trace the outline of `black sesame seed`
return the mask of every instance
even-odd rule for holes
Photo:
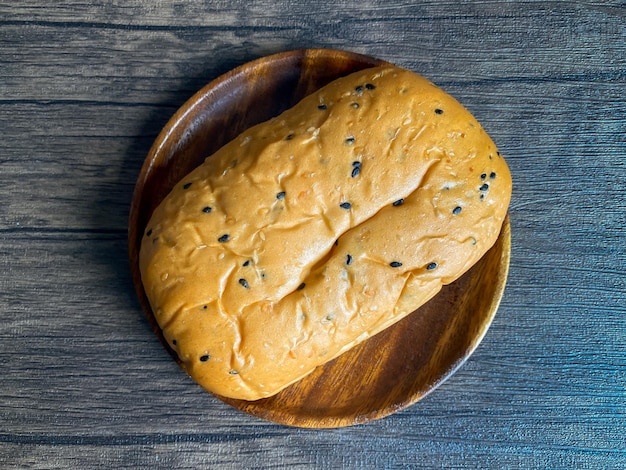
[[[351,107],[355,109],[358,109],[360,107],[359,103],[355,102],[353,102],[352,104],[351,102]]]
[[[247,289],[249,288],[249,285],[246,279],[241,278],[238,282],[239,282],[240,285]]]
[[[230,237],[229,234],[224,234],[218,238],[218,242],[223,243],[229,241]]]
[[[346,265],[351,265],[353,257],[349,254],[347,254],[346,259]]]
[[[202,212],[207,213],[208,213],[212,212],[212,208],[208,206],[207,206],[202,209]]]
[[[205,304],[203,307],[204,310],[207,310],[208,308],[207,304],[206,306]]]
[[[184,190],[185,188],[185,190],[189,188],[192,184],[191,182],[187,182],[189,183],[185,183],[182,187]]]
[[[484,192],[483,194],[480,194],[480,199],[481,201],[484,200],[485,196]]]
[[[427,270],[433,270],[437,268],[437,263],[433,262],[430,262],[426,267]]]
[[[177,340],[173,339],[175,340],[172,340],[172,343],[175,347],[177,344]]]
[[[318,106],[318,109],[321,110],[325,110],[327,109],[327,105],[323,104],[322,104]]]
[[[285,140],[289,141],[293,139],[295,134],[291,133],[289,134],[285,137]]]
[[[354,144],[355,140],[355,138],[353,137],[349,137],[345,139],[345,143],[349,145],[350,145]]]
[[[435,113],[440,115],[443,114],[444,111],[442,109],[438,108],[436,109],[435,109],[434,113],[435,111]]]
[[[351,208],[352,207],[351,203],[347,202],[344,202],[340,204],[340,207],[347,210]]]
[[[355,91],[360,94],[363,92],[363,86],[360,85],[355,88]]]
[[[152,229],[150,229],[146,232],[146,236],[149,236],[147,237],[151,236],[152,232],[153,232]]]
[[[481,191],[487,191],[489,189],[489,185],[486,183],[482,185],[479,189]]]
[[[485,180],[487,176],[487,174],[486,173],[482,173],[480,176],[481,180]]]
[[[231,375],[238,375],[238,371],[234,370],[230,370],[229,373]]]
[[[404,198],[403,200],[402,198],[392,203],[392,205],[397,207],[398,206],[402,205],[404,202]]]
[[[357,161],[355,161],[351,164],[353,165],[353,171],[352,169],[351,177],[354,178],[360,174],[361,168],[361,162]]]
[[[496,175],[496,173],[495,172],[491,172],[490,175],[490,179],[495,179]]]
[[[454,215],[458,215],[462,210],[463,209],[459,206],[458,206],[454,208],[452,212]]]
[[[304,289],[304,288],[306,284],[304,282],[300,284],[297,288],[297,290],[301,290]]]
[[[276,197],[279,201],[280,200],[284,199],[285,195],[285,193],[286,192],[282,191],[278,193],[277,192]]]
[[[397,261],[394,261],[389,264],[389,265],[394,268],[401,267],[402,265],[402,263]]]
[[[246,260],[243,264],[243,267],[246,267],[250,265],[250,260]]]
[[[204,355],[200,357],[200,361],[203,362],[207,362],[210,358],[210,356],[208,355]]]
[[[365,87],[369,90],[373,90],[377,87],[376,86],[370,83],[366,84]]]

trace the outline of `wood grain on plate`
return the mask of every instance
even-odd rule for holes
[[[309,376],[272,397],[252,402],[222,398],[227,403],[254,416],[289,425],[304,427],[341,427],[384,417],[417,401],[432,390],[458,368],[477,346],[493,319],[503,292],[508,270],[510,247],[510,226],[507,218],[500,236],[494,247],[467,273],[424,306],[398,323],[316,370]],[[129,252],[136,290],[150,323],[172,355],[176,358],[163,339],[144,292],[139,273],[138,258],[141,236],[152,211],[178,181],[207,157],[250,126],[266,120],[292,106],[305,96],[335,79],[355,71],[385,63],[375,58],[336,50],[310,49],[276,54],[241,66],[207,85],[195,95],[172,117],[155,142],[144,164],[137,183],[131,209],[129,236]]]

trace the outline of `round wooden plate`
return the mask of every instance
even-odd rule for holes
[[[431,301],[401,321],[330,362],[318,368],[309,376],[272,397],[252,402],[217,397],[232,406],[252,415],[283,424],[302,427],[337,427],[353,425],[384,417],[418,401],[450,376],[473,352],[485,334],[497,310],[507,278],[510,252],[510,225],[507,217],[499,238],[493,248],[464,276],[444,289]],[[177,359],[165,341],[155,320],[141,282],[138,263],[141,236],[154,209],[177,182],[210,155],[250,126],[266,120],[292,106],[305,96],[333,80],[355,71],[385,63],[377,59],[343,51],[319,49],[308,49],[277,54],[245,64],[211,82],[196,94],[171,118],[154,143],[140,172],[132,202],[129,227],[129,253],[134,283],[143,309],[155,332],[172,355]]]

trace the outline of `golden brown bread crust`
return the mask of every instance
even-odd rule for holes
[[[274,394],[322,364],[414,311],[449,283],[461,276],[493,245],[499,233],[511,196],[511,179],[507,164],[480,125],[458,102],[425,79],[399,67],[385,66],[361,71],[331,83],[276,118],[248,130],[214,154],[179,183],[155,211],[147,227],[140,254],[142,280],[159,326],[191,376],[209,391],[227,397],[254,400]]]

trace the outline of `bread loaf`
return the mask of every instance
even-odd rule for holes
[[[188,372],[200,385],[219,396],[250,400],[271,396],[330,360],[416,310],[444,286],[460,277],[496,242],[511,196],[511,176],[500,152],[473,116],[450,96],[417,74],[394,66],[383,66],[360,71],[335,81],[311,95],[276,118],[248,130],[215,153],[177,184],[154,212],[146,228],[140,252],[140,267],[146,294],[165,337]]]

